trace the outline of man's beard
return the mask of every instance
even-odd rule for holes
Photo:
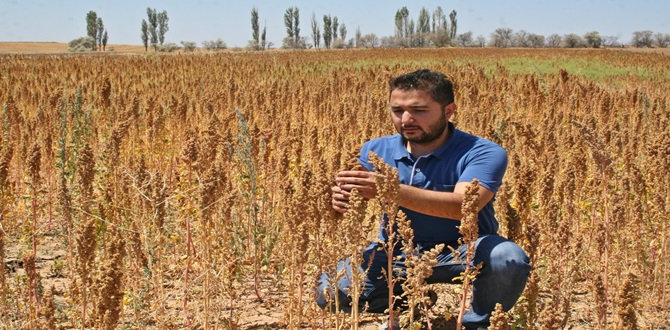
[[[439,120],[433,124],[428,127],[428,132],[425,131],[418,126],[413,125],[403,126],[401,128],[401,133],[404,138],[408,141],[413,143],[422,144],[430,143],[438,138],[443,134],[447,127],[447,121],[445,116],[440,116]],[[411,127],[416,128],[420,130],[420,134],[417,136],[409,137],[403,133],[404,127]]]

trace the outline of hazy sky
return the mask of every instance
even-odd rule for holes
[[[148,7],[167,11],[169,19],[169,30],[166,35],[166,42],[194,41],[200,46],[203,41],[222,38],[229,47],[246,46],[251,34],[250,11],[254,6],[258,8],[261,28],[267,26],[267,40],[279,46],[286,33],[283,23],[283,14],[288,7],[299,7],[301,35],[311,41],[310,18],[314,12],[321,26],[323,15],[337,16],[340,24],[345,24],[348,30],[347,39],[353,37],[357,28],[364,34],[373,33],[380,37],[394,35],[394,13],[404,5],[409,9],[410,17],[416,20],[420,9],[424,7],[431,12],[440,5],[447,16],[453,10],[457,11],[458,28],[456,33],[472,32],[474,37],[481,35],[487,39],[494,30],[501,27],[510,28],[515,32],[522,30],[546,36],[555,33],[561,35],[572,33],[583,35],[587,32],[597,31],[603,36],[617,36],[619,42],[628,43],[634,31],[650,30],[654,32],[670,33],[670,0],[532,0],[504,0],[400,1],[396,0],[374,1],[355,0],[315,1],[300,0],[278,1],[155,0],[151,1],[135,0],[0,0],[0,41],[46,41],[65,42],[86,35],[86,13],[92,9],[102,19],[109,36],[108,44],[128,44],[141,45],[140,28]]]

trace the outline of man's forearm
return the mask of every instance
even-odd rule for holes
[[[399,205],[411,210],[429,215],[457,220],[462,219],[461,206],[463,199],[463,194],[450,192],[443,192],[423,189],[403,184],[401,184],[399,194]]]

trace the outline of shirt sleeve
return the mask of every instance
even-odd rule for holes
[[[507,168],[508,161],[508,157],[506,152],[503,148],[496,144],[489,142],[476,147],[465,160],[463,164],[464,168],[462,173],[459,177],[458,182],[470,182],[477,178],[481,185],[494,193],[496,193],[502,184],[502,181]]]
[[[359,163],[369,171],[373,171],[374,169],[374,165],[369,162],[369,153],[371,150],[371,144],[368,140],[368,142],[364,143],[360,151],[359,156],[357,159]]]

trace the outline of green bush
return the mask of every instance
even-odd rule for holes
[[[68,43],[69,49],[70,52],[74,52],[95,51],[96,49],[96,42],[94,38],[86,36],[87,37],[81,37],[73,40]]]
[[[202,42],[203,46],[204,47],[209,50],[222,50],[227,48],[227,46],[223,39],[219,38],[220,39],[209,41],[204,41]]]
[[[173,43],[165,43],[165,44],[158,46],[158,51],[161,52],[172,52],[176,50],[179,50],[180,48],[177,44]]]

